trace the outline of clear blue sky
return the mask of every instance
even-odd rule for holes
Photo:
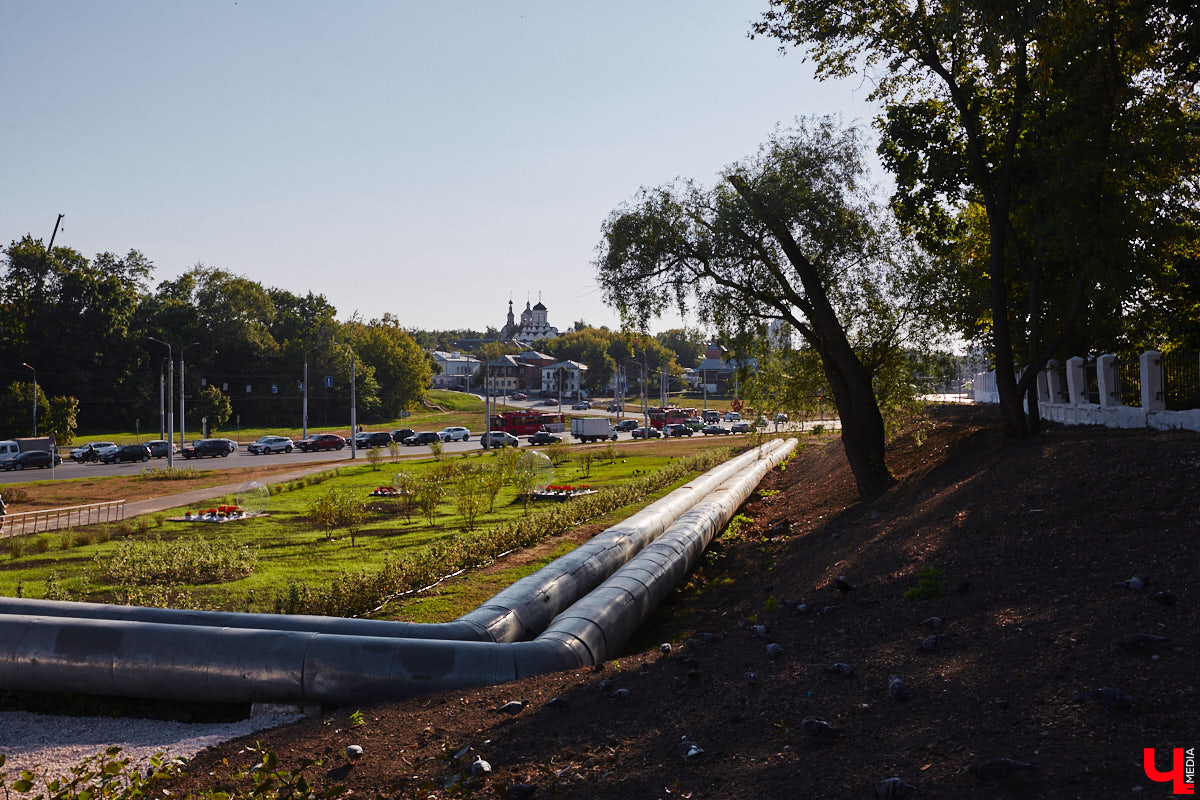
[[[576,320],[617,326],[616,314],[603,304],[591,264],[604,217],[638,189],[683,176],[711,182],[722,166],[753,153],[774,127],[800,115],[833,113],[864,124],[873,116],[865,82],[817,83],[797,54],[779,55],[775,41],[746,37],[765,0],[642,0],[586,4],[571,2],[309,2],[302,0],[121,1],[0,0],[0,91],[5,111],[0,126],[0,238],[5,244],[28,233],[48,241],[57,213],[66,214],[57,242],[85,253],[141,251],[156,264],[156,284],[201,263],[298,293],[321,292],[347,317],[356,311],[366,320],[392,311],[404,325],[430,329],[501,326],[510,294],[519,310],[540,292],[553,324],[566,329]]]

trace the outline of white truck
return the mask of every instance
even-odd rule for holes
[[[617,433],[612,429],[609,418],[573,417],[571,421],[571,435],[582,442],[590,442],[617,439]]]

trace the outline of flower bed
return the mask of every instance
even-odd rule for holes
[[[172,517],[170,521],[198,522],[209,523],[221,523],[243,519],[258,515],[248,513],[245,509],[235,505],[220,505],[197,511],[187,511],[183,517]]]
[[[369,496],[374,497],[401,497],[403,493],[394,487],[388,486],[379,486],[371,492]]]
[[[594,494],[598,492],[587,485],[574,486],[570,485],[549,485],[545,489],[533,493],[533,498],[537,500],[564,501],[578,497]]]

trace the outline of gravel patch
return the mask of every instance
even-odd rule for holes
[[[131,718],[57,716],[23,712],[0,712],[0,751],[7,759],[2,771],[11,778],[23,770],[29,770],[42,777],[51,778],[68,774],[72,766],[113,746],[121,746],[123,756],[138,762],[161,752],[173,757],[189,758],[201,750],[238,737],[301,719],[302,714],[293,711],[253,715],[248,719],[231,723],[190,723]]]

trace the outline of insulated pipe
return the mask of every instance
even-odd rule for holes
[[[338,704],[396,699],[426,692],[493,683],[596,663],[622,646],[651,611],[687,573],[715,531],[720,530],[765,474],[795,446],[792,440],[744,470],[741,480],[712,491],[713,497],[682,517],[659,542],[645,549],[587,599],[571,606],[534,642],[507,643],[391,638],[297,631],[265,630],[9,614],[0,616],[0,687],[12,690],[58,691],[225,702],[268,700]]]
[[[0,598],[0,614],[11,614],[160,623],[165,624],[314,632],[358,636],[475,641],[524,641],[540,633],[554,616],[588,593],[708,493],[784,443],[774,439],[707,472],[530,575],[507,587],[475,610],[449,623],[416,623],[304,615],[255,614],[155,608],[17,598]]]

